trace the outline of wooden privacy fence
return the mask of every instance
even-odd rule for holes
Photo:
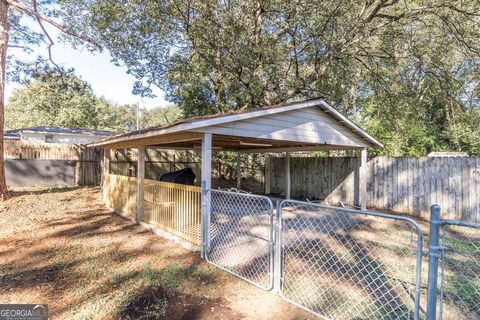
[[[70,144],[50,143],[34,142],[18,140],[4,140],[4,155],[6,159],[32,159],[55,160],[66,160],[93,161],[100,160],[102,154],[101,149],[95,148],[88,148],[82,145]]]
[[[201,189],[195,186],[191,186],[145,179],[144,182],[144,213],[140,216],[140,220],[153,225],[165,231],[172,233],[180,238],[196,245],[200,245],[201,241],[201,209],[200,205]],[[104,182],[104,197],[107,207],[123,213],[133,218],[136,216],[138,199],[138,182],[137,178],[111,174],[106,174]]]
[[[428,218],[430,205],[435,203],[439,204],[442,208],[444,218],[476,222],[480,222],[480,158],[471,157],[433,158],[377,157],[369,160],[367,167],[367,207],[375,209],[400,213],[406,213]],[[359,205],[359,158],[351,157],[314,158],[310,157],[292,157],[291,162],[291,194],[293,198],[325,199],[329,203],[337,205],[341,202],[347,205]],[[267,175],[271,193],[284,194],[285,179],[284,158],[270,158]]]
[[[98,185],[100,181],[102,150],[98,148],[90,148],[82,145],[51,143],[34,142],[18,140],[4,140],[4,155],[7,160],[11,162],[11,166],[7,166],[7,177],[15,177],[14,181],[7,180],[7,184],[18,186],[29,186],[47,182],[54,184],[64,180],[69,180],[69,184],[78,185]],[[70,165],[73,161],[74,170],[67,172],[60,172],[53,174],[51,168],[63,163]],[[68,175],[68,179],[65,179],[64,175]],[[17,168],[23,168],[26,170],[20,170]]]

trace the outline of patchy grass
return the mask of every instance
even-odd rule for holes
[[[12,199],[0,204],[2,223],[0,230],[0,291],[1,303],[48,303],[52,319],[267,319],[313,319],[314,317],[287,303],[281,298],[256,288],[235,277],[229,275],[200,259],[198,253],[188,251],[105,209],[101,203],[99,190],[95,188],[37,188],[16,190]]]
[[[462,318],[469,319],[476,319],[480,318],[480,229],[457,226],[448,226],[446,230],[446,247],[448,248],[445,254],[444,295],[444,318],[453,319],[458,319]]]

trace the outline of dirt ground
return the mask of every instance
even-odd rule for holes
[[[102,207],[99,188],[48,188],[31,190],[16,191],[13,198],[0,204],[0,303],[37,303],[48,304],[51,319],[277,319],[314,319],[311,315],[289,304],[279,297],[259,289],[220,270],[200,259],[198,253],[189,251],[170,241],[164,239]]]

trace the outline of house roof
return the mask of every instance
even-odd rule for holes
[[[6,139],[20,139],[21,134],[22,132],[37,133],[62,134],[77,134],[95,136],[106,137],[118,134],[118,131],[98,130],[79,128],[67,128],[48,126],[38,126],[34,127],[23,128],[10,130],[5,131],[4,135]]]
[[[464,152],[432,152],[427,155],[429,157],[467,157],[469,156],[468,153]]]
[[[21,129],[15,129],[13,130],[8,130],[4,132],[4,139],[15,140],[19,140],[20,138],[21,133]]]
[[[174,134],[184,133],[207,132],[211,129],[214,134],[219,134],[214,129],[219,126],[225,126],[240,122],[259,118],[264,119],[274,115],[302,109],[315,107],[319,109],[336,123],[348,129],[356,139],[361,139],[370,147],[384,147],[381,143],[370,135],[357,125],[338,112],[321,98],[317,98],[308,100],[263,108],[250,109],[240,110],[235,112],[185,119],[170,125],[154,127],[111,136],[101,139],[89,144],[91,146],[106,146],[121,145],[124,147],[131,147],[139,145],[141,139],[145,142],[152,141],[152,137],[166,136]],[[252,136],[235,133],[234,137],[247,137],[252,138]],[[138,144],[133,144],[134,140]],[[288,140],[287,136],[284,140]]]

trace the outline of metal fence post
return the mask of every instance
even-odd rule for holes
[[[202,180],[201,185],[201,197],[203,201],[201,201],[201,247],[200,254],[202,259],[205,259],[205,255],[207,242],[207,227],[208,227],[206,219],[207,214],[206,195],[206,182]]]
[[[274,247],[274,290],[273,288],[275,294],[280,294],[281,281],[282,271],[282,263],[281,259],[282,257],[281,234],[281,202],[277,200],[276,207],[276,214],[275,233],[274,242],[275,240]]]
[[[437,287],[438,274],[438,270],[439,246],[439,234],[441,221],[440,219],[441,213],[441,209],[439,205],[435,204],[431,206],[430,230],[429,251],[428,285],[427,294],[427,320],[435,320],[436,318]]]

